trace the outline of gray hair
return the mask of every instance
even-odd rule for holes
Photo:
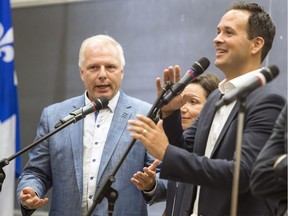
[[[99,41],[108,42],[114,45],[115,47],[118,51],[120,56],[120,60],[122,69],[123,69],[125,65],[125,61],[123,49],[121,45],[113,38],[111,36],[105,35],[95,35],[97,36],[93,36],[86,39],[82,42],[79,52],[79,56],[78,65],[80,68],[83,66],[84,58],[84,53],[88,45],[96,41]]]

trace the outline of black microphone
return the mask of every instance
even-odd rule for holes
[[[62,125],[66,122],[72,120],[70,119],[74,119],[75,122],[85,117],[89,114],[100,110],[107,107],[107,106],[109,102],[108,98],[102,97],[98,99],[96,99],[87,105],[83,107],[79,108],[60,120],[54,127],[57,128]]]
[[[193,64],[191,68],[189,68],[185,75],[176,83],[171,87],[170,91],[166,91],[168,92],[164,95],[162,100],[161,103],[162,106],[167,105],[171,100],[182,92],[187,85],[193,81],[193,79],[200,75],[209,67],[210,63],[210,61],[205,57],[203,57],[197,61]]]
[[[267,67],[265,67],[258,73],[253,76],[249,81],[242,86],[238,88],[234,89],[226,95],[223,96],[223,98],[216,102],[215,105],[216,109],[220,108],[221,106],[230,104],[232,102],[238,98],[243,98],[248,96],[251,92],[257,88],[262,86],[269,82],[273,79],[279,74],[279,70],[277,66],[273,65]]]

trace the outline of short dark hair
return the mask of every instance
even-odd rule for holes
[[[276,28],[271,19],[269,15],[264,9],[264,8],[256,3],[242,2],[234,2],[236,3],[232,3],[228,10],[244,10],[250,12],[250,16],[248,20],[248,27],[247,31],[249,40],[259,36],[263,38],[264,40],[264,46],[262,50],[261,62],[263,62],[271,48],[272,48],[273,41],[276,33]]]
[[[209,74],[203,74],[199,76],[194,79],[193,79],[191,83],[198,84],[199,84],[204,88],[206,95],[205,94],[206,98],[210,95],[211,91],[212,92],[216,89],[218,88],[218,84],[220,83],[220,80],[216,74],[212,73],[207,73]]]

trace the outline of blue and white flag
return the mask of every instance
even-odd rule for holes
[[[14,49],[13,44],[14,40],[13,36],[12,19],[11,13],[10,0],[0,0],[0,160],[7,158],[15,154],[20,148],[19,118],[18,111],[17,79],[14,67]],[[3,169],[6,175],[0,194],[0,216],[14,216],[15,180],[15,162],[20,166],[20,158],[17,158],[16,161],[13,160]],[[18,171],[20,174],[20,169]]]

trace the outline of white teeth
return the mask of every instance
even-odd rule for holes
[[[107,85],[103,86],[99,86],[97,87],[103,89],[107,87]]]
[[[222,50],[219,50],[220,53],[223,53],[227,51],[220,49]]]
[[[222,50],[218,50],[217,53],[226,53],[226,51]]]

